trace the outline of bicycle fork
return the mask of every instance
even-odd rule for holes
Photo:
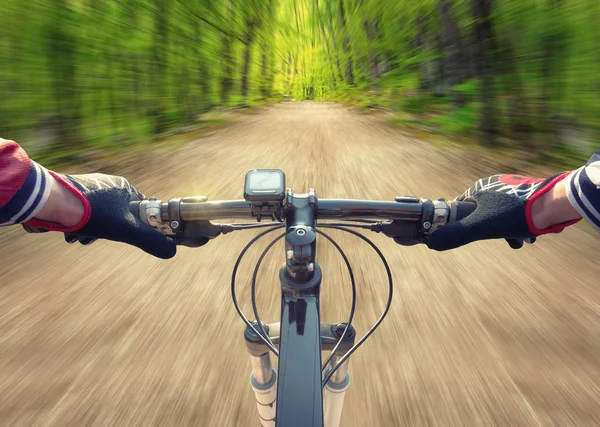
[[[277,372],[272,365],[268,347],[264,344],[251,328],[247,327],[244,334],[247,350],[250,356],[252,371],[250,377],[250,383],[255,395],[259,417],[262,427],[276,427]],[[345,395],[350,383],[350,376],[348,368],[350,359],[346,359],[338,368],[323,389],[324,427],[339,427]],[[345,327],[345,323],[332,324],[322,323],[320,327],[322,351],[331,351],[337,343]],[[354,345],[355,335],[354,327],[350,326],[340,345],[322,374],[327,375],[349,349]],[[279,345],[279,323],[263,324],[263,328],[275,346]],[[258,329],[258,323],[252,322],[254,327]]]

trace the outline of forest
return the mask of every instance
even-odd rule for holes
[[[9,0],[1,3],[0,12],[4,25],[0,26],[0,136],[18,140],[37,152],[81,150],[94,145],[126,145],[198,122],[204,113],[216,109],[288,100],[336,101],[367,109],[384,108],[397,112],[397,122],[460,138],[466,138],[488,147],[521,146],[536,160],[558,155],[579,160],[600,135],[600,1],[594,0],[96,0]]]

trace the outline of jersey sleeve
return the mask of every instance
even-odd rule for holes
[[[600,151],[597,151],[589,160],[586,165],[570,173],[565,180],[568,199],[572,205],[582,216],[587,221],[600,233]]]
[[[32,218],[38,212],[48,199],[51,187],[51,179],[48,170],[31,160],[25,152],[16,142],[0,139],[0,227],[24,222]]]

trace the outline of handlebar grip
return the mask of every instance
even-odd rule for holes
[[[458,221],[465,218],[475,211],[477,206],[476,202],[468,201],[452,201],[450,207],[450,214],[448,223],[455,222],[453,221]]]

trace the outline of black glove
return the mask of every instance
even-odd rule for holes
[[[84,218],[78,226],[68,229],[56,224],[34,219],[24,223],[25,227],[65,232],[65,240],[70,243],[78,241],[83,244],[89,244],[99,238],[126,243],[137,247],[154,256],[165,259],[172,258],[176,252],[176,245],[172,240],[138,219],[129,211],[129,201],[144,200],[145,196],[139,192],[123,177],[100,174],[74,175],[62,175],[51,173],[59,182],[72,190],[81,200],[84,205],[85,211]]]
[[[477,204],[475,211],[461,220],[451,223],[432,232],[428,239],[427,244],[430,249],[441,251],[456,248],[475,241],[502,238],[506,239],[512,248],[517,249],[523,246],[523,240],[533,243],[536,236],[548,233],[557,233],[563,230],[566,226],[574,224],[577,220],[556,225],[544,230],[535,229],[531,216],[531,206],[536,199],[550,190],[569,173],[563,173],[546,179],[512,175],[496,175],[479,180],[464,193],[454,200],[459,201],[471,201]]]

